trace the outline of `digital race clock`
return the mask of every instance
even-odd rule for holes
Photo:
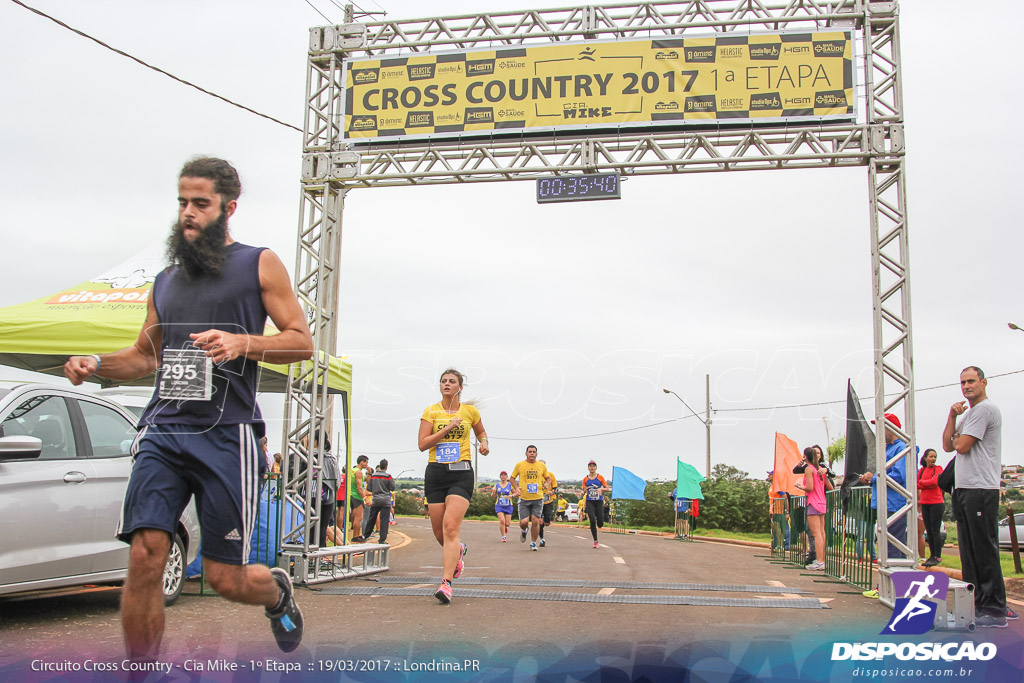
[[[556,176],[537,180],[537,203],[543,203],[588,200],[621,199],[620,184],[620,177],[618,173],[608,173],[606,174],[580,174]]]

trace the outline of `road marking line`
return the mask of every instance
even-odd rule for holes
[[[599,596],[600,595],[610,595],[614,593],[616,589],[614,588],[603,588],[598,591]]]
[[[613,558],[615,562],[621,564],[625,564],[625,561],[622,557],[616,556]]]
[[[806,596],[796,594],[778,594],[772,597],[780,597],[786,599],[800,599]],[[779,587],[785,587],[785,584],[783,582],[775,580],[767,580],[766,583],[772,586]]]

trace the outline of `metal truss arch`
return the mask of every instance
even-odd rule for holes
[[[303,211],[298,238],[296,280],[314,324],[318,354],[333,353],[338,330],[331,296],[336,296],[342,202],[346,190],[359,188],[529,180],[558,174],[616,171],[626,176],[861,166],[868,167],[872,266],[875,387],[875,417],[881,422],[885,412],[902,412],[905,421],[899,433],[908,445],[907,482],[902,486],[886,477],[884,430],[878,429],[874,462],[883,490],[906,494],[908,502],[890,517],[889,523],[916,510],[915,427],[905,155],[898,1],[867,0],[660,0],[411,19],[402,19],[319,27],[310,30],[303,157]],[[351,143],[342,137],[343,68],[347,57],[390,57],[402,54],[576,41],[693,36],[727,33],[832,30],[853,30],[861,45],[858,66],[865,105],[861,119],[853,123],[630,130],[577,134],[467,137],[457,140]],[[293,406],[289,439],[301,434],[304,425],[322,421],[321,403],[301,398],[297,389],[288,393]],[[880,526],[881,560],[886,567],[910,567],[913,560],[887,557],[886,542],[892,539],[884,522]],[[916,560],[916,533],[898,546]],[[332,265],[321,271],[316,254]],[[327,208],[334,201],[337,214]]]

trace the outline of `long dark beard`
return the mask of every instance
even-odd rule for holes
[[[219,275],[226,257],[227,214],[222,208],[220,216],[205,228],[200,230],[198,236],[191,242],[184,237],[184,230],[180,221],[174,223],[168,240],[166,253],[169,263],[181,265],[188,279],[195,279],[205,275]]]

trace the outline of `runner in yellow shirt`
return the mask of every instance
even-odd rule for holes
[[[553,474],[549,469],[548,474],[550,478],[550,482],[546,482],[544,488],[542,517],[543,523],[539,530],[539,547],[546,547],[545,532],[545,527],[550,526],[554,515],[555,501],[557,494],[557,480]],[[538,460],[542,463],[546,466],[546,460]]]
[[[537,541],[543,513],[543,492],[545,484],[550,480],[546,466],[542,463],[537,461],[537,446],[529,445],[526,450],[526,459],[516,464],[510,476],[514,494],[520,496],[519,507],[519,512],[521,535],[520,542],[525,542],[527,534],[527,525],[531,528],[531,542],[530,547],[532,551],[538,550]]]

